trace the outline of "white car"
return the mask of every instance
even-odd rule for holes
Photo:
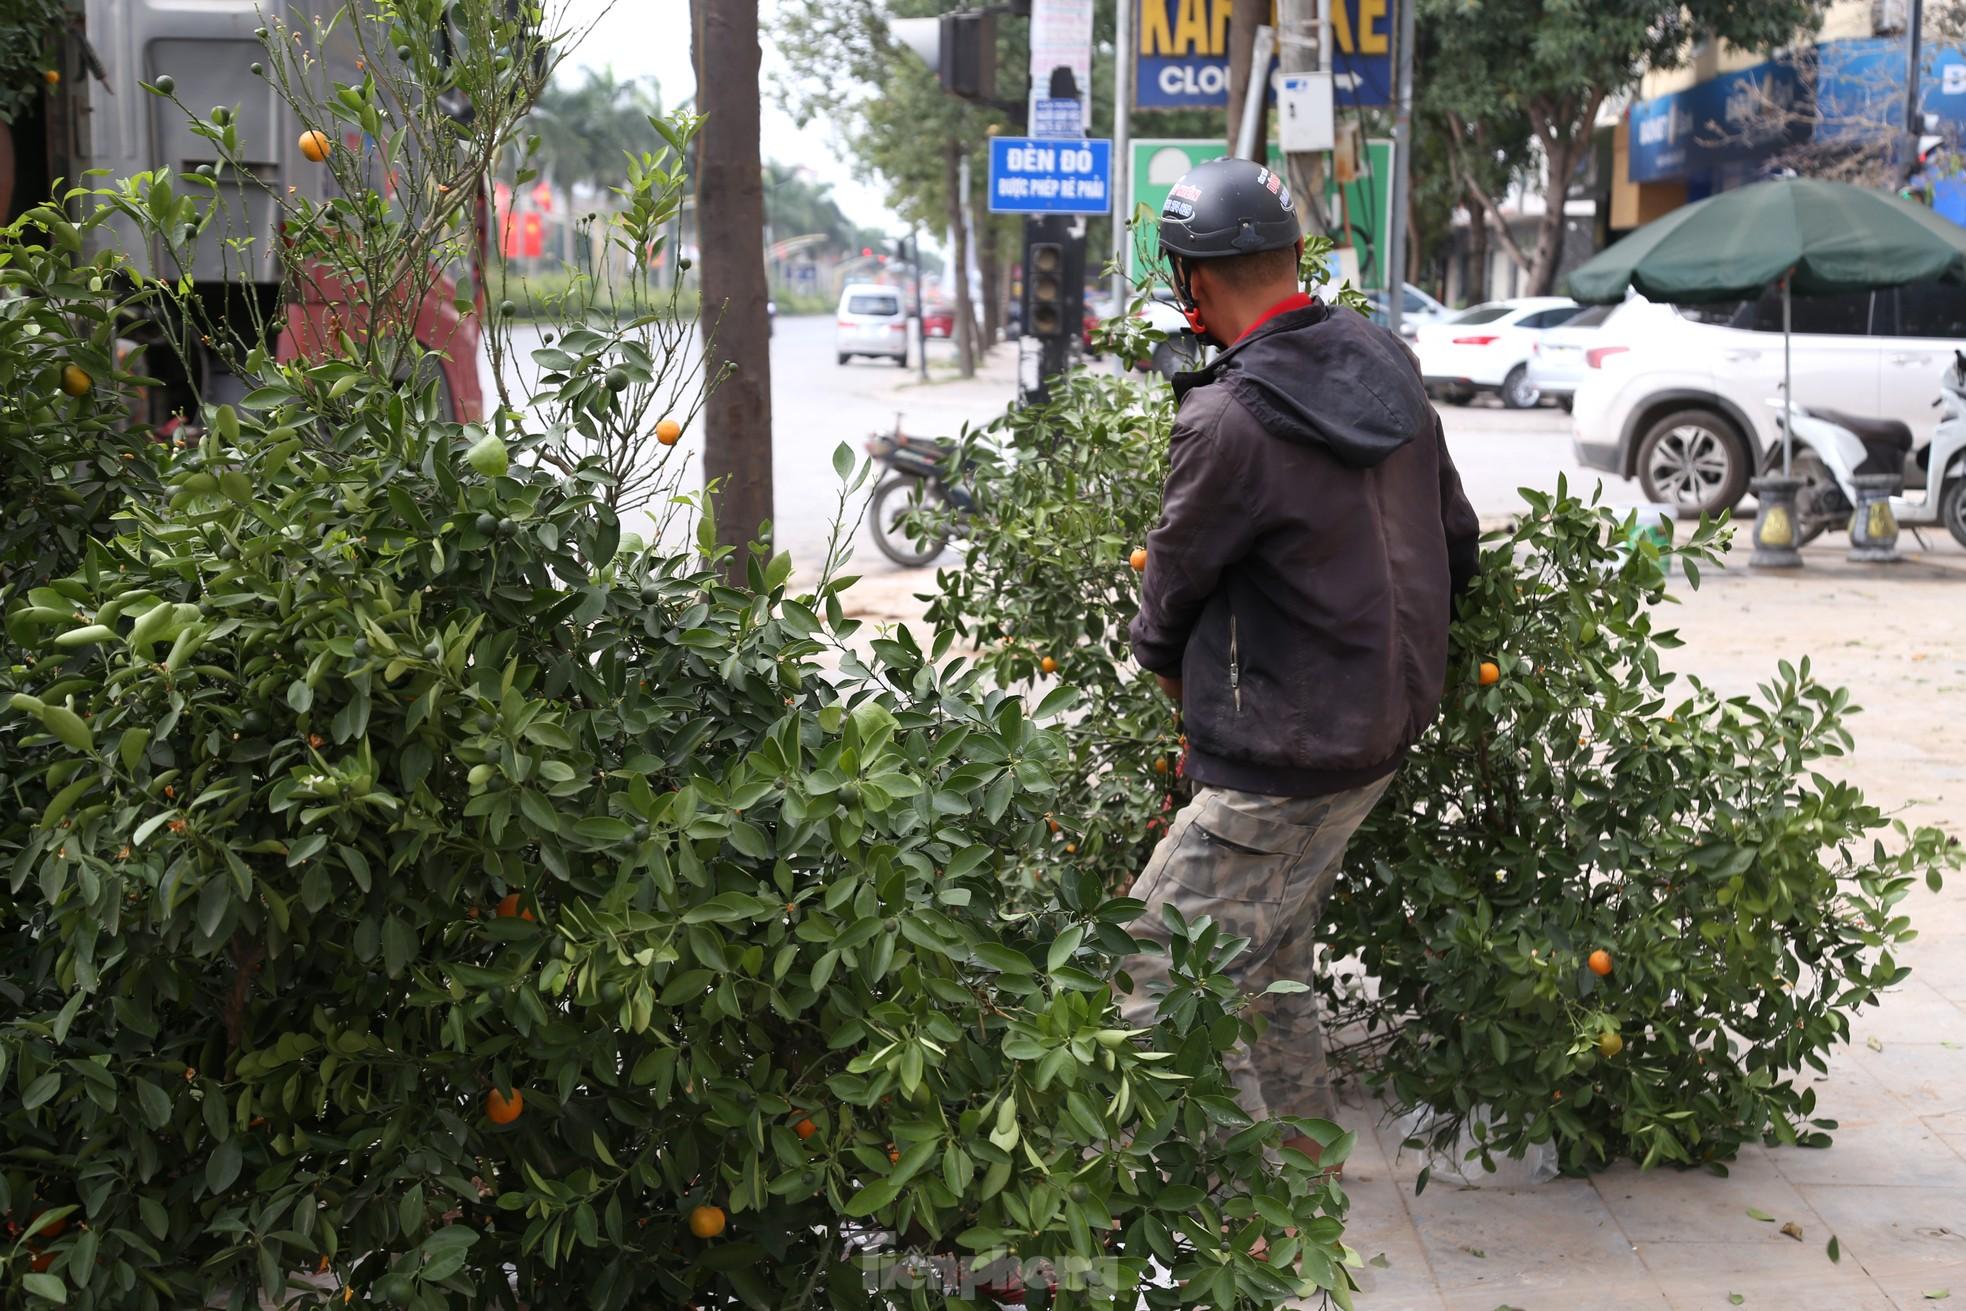
[[[1706,307],[1653,307],[1640,332],[1623,334],[1624,349],[1599,349],[1596,367],[1578,388],[1573,401],[1573,439],[1578,460],[1586,466],[1638,479],[1648,500],[1710,515],[1731,510],[1744,498],[1755,472],[1779,465],[1781,441],[1778,401],[1784,376],[1780,293],[1771,291],[1755,301]],[[1792,373],[1797,403],[1862,416],[1902,420],[1920,435],[1932,427],[1940,378],[1966,337],[1966,289],[1928,282],[1897,289],[1793,300]]]
[[[1444,322],[1454,316],[1454,312],[1411,283],[1404,283],[1400,335],[1410,343],[1415,339],[1420,328],[1427,324]],[[1382,326],[1388,326],[1388,299],[1385,291],[1374,289],[1363,293],[1371,307],[1370,318]]]
[[[1588,352],[1600,345],[1602,336],[1600,329],[1619,306],[1611,305],[1588,305],[1564,324],[1541,333],[1533,343],[1527,375],[1527,385],[1539,394],[1539,398],[1552,400],[1567,410],[1577,386],[1589,372]]]
[[[891,359],[907,368],[909,347],[908,316],[900,290],[892,285],[849,284],[843,289],[836,317],[836,347],[838,363],[844,365],[855,356],[869,356]]]
[[[1479,392],[1496,392],[1508,408],[1530,408],[1540,399],[1526,378],[1533,345],[1542,331],[1561,326],[1583,308],[1567,298],[1537,297],[1490,302],[1478,305],[1441,323],[1421,325],[1414,343],[1429,392],[1460,404]]]

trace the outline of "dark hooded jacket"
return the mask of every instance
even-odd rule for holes
[[[1452,600],[1477,570],[1479,531],[1410,351],[1392,334],[1354,313],[1313,304],[1270,317],[1198,372],[1175,378],[1179,407],[1160,522],[1150,535],[1140,611],[1130,631],[1135,654],[1144,668],[1183,681],[1188,777],[1200,783],[1271,795],[1312,796],[1362,786],[1393,771],[1436,714],[1444,686]]]

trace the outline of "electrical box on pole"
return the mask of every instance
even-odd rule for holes
[[[1329,152],[1335,148],[1335,130],[1333,76],[1330,72],[1283,73],[1278,80],[1279,145],[1286,154]]]

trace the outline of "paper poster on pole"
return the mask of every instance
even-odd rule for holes
[[[1034,135],[1086,135],[1091,125],[1091,77],[1094,0],[1032,0],[1030,27],[1030,121]],[[1081,118],[1075,133],[1058,132],[1059,125],[1040,113],[1040,101],[1052,99],[1053,74],[1058,68],[1070,69]],[[1051,122],[1052,132],[1038,131],[1040,122]]]

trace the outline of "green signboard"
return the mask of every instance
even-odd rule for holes
[[[1327,185],[1325,208],[1336,224],[1342,213],[1359,272],[1355,283],[1362,289],[1384,289],[1385,281],[1382,255],[1389,237],[1392,142],[1377,138],[1367,142],[1367,170],[1360,178],[1344,187],[1344,206],[1340,210],[1336,182]],[[1188,169],[1223,154],[1222,144],[1216,140],[1136,139],[1131,144],[1129,218],[1139,219],[1144,205],[1146,221],[1135,223],[1129,272],[1136,283],[1145,277],[1154,258],[1153,219],[1175,183]],[[1269,145],[1269,167],[1281,171],[1283,163],[1279,147]]]

